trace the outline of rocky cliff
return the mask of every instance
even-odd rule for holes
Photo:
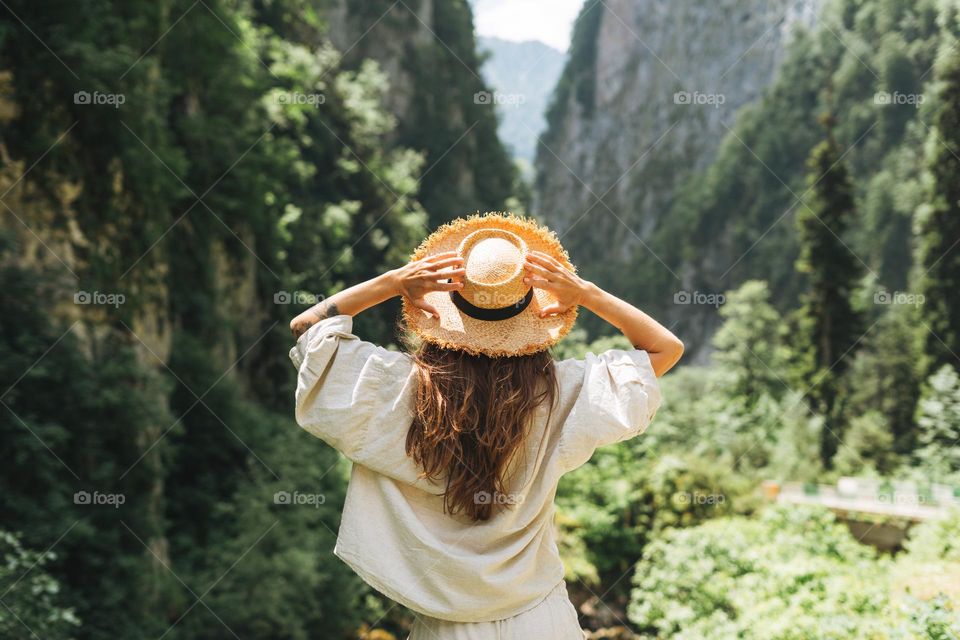
[[[493,91],[481,74],[481,60],[474,31],[472,10],[467,0],[412,0],[400,3],[383,0],[361,3],[334,0],[327,16],[331,41],[343,55],[344,66],[357,67],[365,60],[374,60],[386,76],[389,86],[383,105],[396,119],[397,125],[392,143],[424,153],[425,162],[418,198],[428,212],[431,227],[467,213],[516,207],[509,199],[518,191],[517,172],[497,133],[497,104],[485,98]]]
[[[650,239],[684,181],[711,162],[738,108],[757,99],[773,78],[795,25],[814,22],[817,0],[720,0],[708,3],[661,0],[608,0],[586,3],[575,27],[571,52],[548,114],[548,128],[539,145],[534,211],[555,227],[589,276],[614,287],[628,277],[626,270],[640,252],[650,255],[677,292],[685,287],[683,270],[660,263]]]
[[[281,566],[267,544],[254,549],[244,532],[273,530],[318,550],[336,523],[320,510],[284,510],[283,523],[267,522],[277,490],[295,491],[294,479],[324,496],[334,514],[344,486],[333,451],[299,433],[290,411],[293,372],[286,354],[292,344],[285,323],[316,298],[400,264],[426,231],[426,213],[452,216],[478,208],[502,208],[512,186],[513,168],[497,138],[494,109],[473,99],[482,88],[469,8],[464,2],[352,3],[331,11],[326,0],[191,4],[177,0],[123,0],[85,8],[71,4],[13,1],[0,27],[0,285],[0,387],[3,393],[0,423],[8,462],[0,472],[4,518],[32,548],[45,549],[62,537],[54,572],[90,639],[164,634],[172,618],[187,618],[177,631],[185,637],[215,637],[222,632],[191,616],[172,576],[197,584],[208,567],[243,556],[248,567]],[[293,624],[265,622],[271,608],[243,607],[255,625],[289,635],[351,635],[364,615],[360,582],[332,561],[322,561],[279,579],[285,584],[325,585],[304,610],[288,615]],[[394,338],[395,309],[383,304],[357,320],[357,333],[383,344]],[[76,501],[78,491],[125,497],[125,509],[97,509]],[[226,575],[276,594],[261,570],[255,580]],[[244,636],[257,635],[241,622],[232,624]]]

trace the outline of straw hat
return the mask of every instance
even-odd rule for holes
[[[411,257],[412,262],[440,253],[456,250],[465,261],[464,287],[460,291],[446,292],[436,291],[426,294],[425,300],[436,308],[440,317],[435,318],[403,298],[403,316],[407,327],[425,340],[443,347],[494,357],[524,355],[546,350],[565,336],[571,329],[577,316],[577,307],[546,318],[539,318],[539,311],[557,300],[550,292],[524,284],[524,262],[527,251],[540,251],[550,255],[571,271],[575,269],[554,233],[534,220],[504,213],[489,213],[459,218],[440,227],[424,240]]]

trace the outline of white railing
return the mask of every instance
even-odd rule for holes
[[[923,485],[918,483],[844,477],[834,485],[795,482],[779,483],[767,481],[762,489],[768,498],[784,503],[821,505],[841,513],[861,513],[888,516],[917,521],[943,517],[953,509],[960,509],[960,487],[936,484]]]

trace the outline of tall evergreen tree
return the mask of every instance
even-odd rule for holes
[[[931,373],[945,364],[955,364],[960,353],[960,296],[956,293],[960,284],[960,53],[951,46],[941,54],[937,64],[938,86],[935,113],[927,147],[927,201],[917,212],[917,225],[919,234],[918,259],[920,275],[918,286],[925,298],[923,310],[923,323],[919,328],[923,333],[927,357],[926,372]]]
[[[724,322],[715,335],[713,343],[717,350],[713,356],[728,387],[728,391],[734,395],[746,398],[753,405],[764,394],[779,398],[785,389],[783,377],[789,360],[789,354],[782,335],[783,320],[778,312],[770,303],[770,291],[766,282],[752,279],[737,289],[727,293],[727,299],[719,312]]]
[[[808,378],[811,389],[810,396],[816,408],[828,421],[821,440],[821,457],[826,466],[838,448],[841,427],[835,419],[840,378],[862,331],[862,318],[853,305],[851,299],[861,272],[859,261],[843,239],[856,214],[853,185],[841,157],[841,151],[832,133],[833,122],[829,115],[821,119],[828,131],[827,139],[814,148],[808,161],[809,197],[796,215],[800,252],[796,267],[807,279],[808,287],[801,312],[805,346],[811,354]]]

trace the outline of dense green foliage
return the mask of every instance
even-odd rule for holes
[[[45,565],[56,558],[54,554],[37,553],[23,548],[19,539],[8,532],[0,531],[0,586],[4,607],[0,612],[0,636],[5,638],[26,637],[31,633],[42,634],[42,638],[59,639],[68,638],[78,622],[72,610],[61,605],[60,588],[58,581],[45,571]]]
[[[64,600],[74,609],[90,635],[134,633],[136,629],[157,628],[147,621],[160,589],[171,586],[164,576],[153,570],[154,562],[128,527],[143,540],[156,540],[163,528],[163,516],[150,495],[157,482],[166,448],[161,444],[148,453],[137,440],[159,438],[159,429],[175,423],[162,399],[169,386],[153,369],[138,365],[133,338],[121,341],[101,332],[89,338],[86,353],[68,327],[47,321],[42,301],[65,295],[55,279],[59,273],[37,274],[12,266],[5,251],[0,283],[5,293],[0,314],[0,332],[4,336],[0,358],[0,384],[6,391],[3,397],[3,465],[0,476],[5,497],[0,508],[4,525],[17,527],[31,548],[49,549],[57,555],[44,568],[60,581]],[[122,507],[77,503],[79,492],[126,496]],[[133,607],[124,594],[131,592],[144,594]]]
[[[672,531],[647,547],[637,568],[630,619],[640,626],[656,631],[663,638],[737,638],[770,640],[808,638],[845,640],[891,638],[953,638],[960,632],[960,615],[941,599],[923,603],[893,592],[891,577],[927,560],[910,553],[893,563],[875,558],[872,550],[860,544],[826,511],[782,507],[767,510],[757,519],[736,518],[715,520],[695,528]],[[921,528],[914,536],[939,546],[951,543],[950,535],[960,521],[956,516],[947,528],[936,522]]]
[[[754,403],[764,393],[778,398],[782,393],[784,382],[782,378],[789,369],[791,357],[783,318],[771,304],[769,288],[765,281],[747,281],[739,290],[727,293],[725,304],[718,310],[725,323],[715,333],[713,342],[716,349],[713,359],[717,366],[718,372],[725,377],[724,389],[736,397],[743,397]]]
[[[957,567],[891,568],[858,547],[842,528],[810,513],[757,516],[761,480],[831,483],[843,475],[957,484],[956,400],[960,350],[953,345],[957,285],[956,134],[960,101],[956,100],[958,5],[955,1],[833,0],[824,4],[813,27],[795,32],[777,76],[761,100],[742,109],[712,163],[683,189],[670,210],[661,217],[649,243],[691,289],[724,295],[718,307],[684,307],[674,330],[681,336],[718,319],[708,367],[687,367],[663,380],[666,403],[643,438],[603,451],[560,486],[561,526],[569,573],[618,612],[625,598],[624,575],[635,575],[631,620],[642,637],[956,638],[957,592],[937,595],[932,586],[957,582]],[[629,299],[663,301],[646,307],[656,316],[667,313],[676,283],[648,251],[636,251],[629,278],[619,278],[614,289]],[[899,575],[913,570],[930,578],[916,598],[897,595]],[[573,48],[566,77],[589,66],[590,56]],[[949,525],[939,534],[914,533],[935,548],[949,547]],[[612,267],[600,253],[581,269],[603,275]],[[824,142],[818,121],[824,111],[837,115]],[[724,513],[750,516],[685,528]],[[911,561],[919,562],[919,543],[909,543]]]
[[[846,378],[850,388],[846,396],[844,411],[847,421],[872,411],[880,413],[892,437],[893,454],[906,454],[914,449],[916,432],[914,411],[923,378],[921,341],[922,337],[917,331],[917,306],[894,305],[866,331]]]
[[[629,585],[621,578],[639,558],[644,546],[667,528],[693,526],[707,519],[731,513],[751,513],[759,504],[754,488],[765,478],[810,480],[817,477],[821,468],[816,464],[822,420],[810,412],[799,393],[788,388],[753,357],[753,348],[779,358],[786,358],[788,349],[778,330],[779,317],[770,305],[764,284],[753,282],[730,294],[724,312],[729,318],[719,333],[717,359],[729,365],[725,367],[687,367],[663,380],[665,401],[648,432],[641,437],[598,450],[589,463],[562,479],[558,496],[562,537],[565,546],[569,576],[582,580],[590,589],[602,584],[613,586],[612,599],[625,598]],[[596,352],[624,345],[606,337],[581,348]],[[753,331],[769,339],[762,343],[733,339]],[[563,355],[578,355],[572,343],[565,343]],[[737,391],[744,388],[753,390],[749,395]]]
[[[929,373],[945,363],[954,363],[960,350],[960,298],[957,294],[956,284],[960,278],[960,252],[954,251],[960,236],[960,94],[960,58],[955,50],[956,38],[960,33],[960,8],[948,4],[947,9],[941,17],[943,28],[954,36],[954,41],[943,41],[936,65],[936,111],[928,134],[927,151],[926,202],[918,213],[917,223],[920,235],[918,262],[921,273],[919,278],[920,288],[925,297],[924,322],[928,331],[924,333],[929,361]]]
[[[29,628],[42,637],[347,638],[369,622],[402,635],[410,618],[370,590],[332,555],[348,467],[332,449],[300,432],[289,415],[293,378],[284,323],[307,303],[401,263],[429,227],[472,210],[511,208],[525,192],[496,134],[495,108],[474,99],[483,85],[467,0],[435,0],[421,17],[403,2],[124,0],[85,4],[10,0],[0,17],[0,198],[9,213],[0,225],[0,454],[0,520],[2,549],[0,635],[16,637]],[[724,294],[709,366],[687,366],[663,380],[665,404],[646,435],[599,452],[558,490],[560,543],[571,580],[629,613],[639,632],[662,637],[888,637],[948,638],[956,634],[958,595],[933,591],[902,599],[894,583],[924,575],[956,579],[958,525],[955,518],[916,529],[902,563],[879,559],[822,512],[762,510],[762,480],[821,482],[846,474],[960,483],[957,269],[960,81],[955,1],[832,0],[819,27],[797,34],[775,83],[760,102],[744,108],[713,164],[686,188],[654,236],[660,256],[692,273],[692,285]],[[604,6],[587,2],[557,94],[591,111],[596,47]],[[643,254],[615,292],[629,299],[669,299],[673,283],[658,280]],[[358,316],[355,331],[369,341],[393,342],[396,303]],[[629,346],[623,338],[576,332],[556,349],[557,358]],[[842,116],[824,145],[814,122],[826,107]],[[877,302],[878,292],[923,291],[926,303]],[[90,290],[124,295],[116,306],[71,302]],[[877,102],[877,91],[927,97],[922,105]],[[83,93],[124,96],[118,106],[75,99]],[[285,504],[283,493],[310,496],[311,504]],[[691,313],[675,331],[702,319]]]
[[[433,3],[432,15],[416,16],[408,9],[392,37],[411,46],[404,60],[414,87],[395,86],[371,55],[342,56],[331,36],[362,41],[364,32],[330,34],[332,24],[349,30],[380,16],[389,6],[353,2],[344,27],[339,3],[322,0],[217,1],[143,0],[91,4],[11,1],[0,12],[0,185],[4,206],[0,259],[0,379],[4,466],[0,474],[0,523],[22,535],[24,548],[52,550],[5,602],[42,636],[203,638],[231,636],[279,639],[348,637],[365,621],[394,627],[399,616],[332,555],[347,471],[334,451],[299,431],[290,414],[293,372],[287,359],[289,318],[317,298],[402,263],[433,223],[479,209],[503,209],[514,192],[516,173],[496,135],[494,110],[476,103],[472,94],[485,88],[478,76],[471,13],[465,1]],[[386,305],[358,318],[357,331],[373,341],[393,341],[397,305]],[[118,305],[72,304],[81,291],[124,296]],[[275,502],[278,491],[318,497],[310,506]],[[10,571],[35,557],[12,549]],[[407,91],[416,97],[408,112],[392,109]],[[38,594],[34,604],[21,595],[28,586]],[[407,38],[426,24],[429,37]],[[73,611],[82,626],[67,630]],[[457,198],[449,184],[468,185]]]
[[[372,56],[398,72],[390,80],[397,96],[404,96],[409,101],[393,137],[400,146],[419,151],[424,155],[418,198],[428,213],[430,226],[434,227],[455,217],[478,211],[516,209],[519,202],[515,197],[522,188],[518,171],[497,136],[496,106],[491,102],[476,99],[477,93],[490,91],[479,73],[481,62],[473,32],[472,14],[467,0],[448,0],[425,3],[393,3],[379,1],[347,3],[348,18],[356,34],[370,33],[347,52],[349,60]],[[413,13],[424,9],[430,12],[420,15]]]
[[[662,215],[647,243],[674,272],[689,274],[684,281],[687,289],[717,293],[731,289],[750,278],[766,279],[777,307],[786,312],[806,290],[804,278],[793,269],[801,247],[794,220],[805,208],[798,200],[808,201],[806,162],[823,137],[818,119],[826,110],[838,117],[833,133],[853,184],[858,220],[843,239],[874,277],[873,288],[909,292],[914,246],[911,228],[915,210],[925,199],[922,175],[924,144],[936,98],[929,88],[936,75],[931,70],[938,47],[951,48],[953,27],[940,15],[939,0],[831,0],[823,4],[813,27],[793,34],[776,77],[760,100],[741,109],[708,168],[690,179],[678,194],[671,208]],[[637,250],[628,271],[639,275],[621,283],[628,298],[647,300],[655,315],[677,310],[669,306],[678,283],[649,252]],[[677,316],[679,333],[697,335],[695,328],[714,317],[713,307],[689,307]]]
[[[762,481],[829,482],[844,474],[960,485],[957,471],[958,373],[949,366],[924,384],[917,415],[908,418],[910,444],[895,445],[897,434],[887,410],[895,417],[909,396],[900,396],[885,385],[904,355],[891,356],[887,335],[917,336],[912,326],[903,327],[892,312],[877,340],[864,342],[850,370],[841,379],[847,423],[829,472],[820,462],[822,435],[826,422],[809,395],[804,377],[789,372],[801,370],[788,326],[770,303],[770,294],[764,282],[751,281],[725,295],[724,322],[714,337],[716,349],[711,367],[686,367],[662,380],[666,402],[643,437],[598,450],[590,462],[562,480],[559,493],[561,543],[574,593],[603,594],[603,602],[615,611],[625,611],[628,598],[636,602],[630,615],[642,637],[716,637],[705,633],[716,625],[718,637],[735,637],[755,628],[753,637],[871,637],[895,625],[910,630],[889,637],[940,637],[932,630],[943,620],[954,626],[957,594],[952,590],[938,600],[935,592],[893,603],[895,577],[840,525],[821,513],[785,511],[773,519],[752,520],[765,502],[759,489]],[[929,524],[912,535],[943,525],[927,561],[953,553],[952,525]],[[622,345],[606,337],[588,345],[565,344],[564,356]],[[937,568],[939,584],[957,580],[960,566]],[[733,513],[752,517],[727,524],[696,526]],[[852,554],[849,558],[819,557],[834,543]],[[877,394],[894,395],[885,403],[869,404]],[[910,544],[911,556],[919,555],[920,543]],[[633,575],[636,583],[631,593],[625,577]],[[789,630],[797,625],[807,631],[791,636]],[[903,365],[917,369],[920,361],[916,359]],[[754,551],[758,539],[765,551]],[[930,625],[929,636],[918,625]],[[705,573],[707,567],[725,575]]]
[[[69,603],[83,623],[82,637],[161,635],[182,615],[173,637],[210,637],[224,630],[215,616],[229,613],[231,629],[258,637],[305,637],[309,630],[359,622],[363,592],[355,576],[328,556],[343,497],[344,477],[335,454],[320,443],[304,439],[290,418],[271,414],[245,399],[238,384],[207,363],[170,362],[176,385],[138,361],[135,340],[102,332],[85,347],[64,327],[47,323],[38,302],[58,290],[39,284],[30,273],[8,266],[3,272],[3,320],[2,385],[11,389],[4,398],[3,522],[16,524],[26,538],[55,552],[46,569],[61,583],[63,601]],[[273,494],[279,490],[326,495],[320,509],[274,505]],[[186,385],[195,385],[204,402],[192,412],[187,404],[199,404]],[[95,496],[120,496],[120,504],[98,503]],[[197,360],[203,359],[206,350],[188,343]],[[205,605],[191,606],[202,593]],[[25,316],[36,319],[30,326],[21,321]],[[255,546],[259,535],[270,535]]]
[[[811,388],[810,394],[819,412],[829,420],[821,438],[821,461],[828,465],[837,451],[841,437],[839,421],[833,420],[837,409],[838,379],[847,370],[848,356],[857,347],[863,331],[862,316],[854,307],[854,295],[861,273],[859,258],[852,253],[844,240],[856,218],[851,182],[832,132],[828,128],[828,138],[814,149],[808,162],[808,183],[809,201],[801,204],[797,217],[799,252],[797,269],[806,276],[807,288],[800,313],[811,367],[804,377]]]
[[[918,405],[917,423],[918,427],[917,446],[915,456],[918,468],[925,477],[938,482],[960,481],[960,376],[955,368],[945,365],[929,379],[927,390]]]

